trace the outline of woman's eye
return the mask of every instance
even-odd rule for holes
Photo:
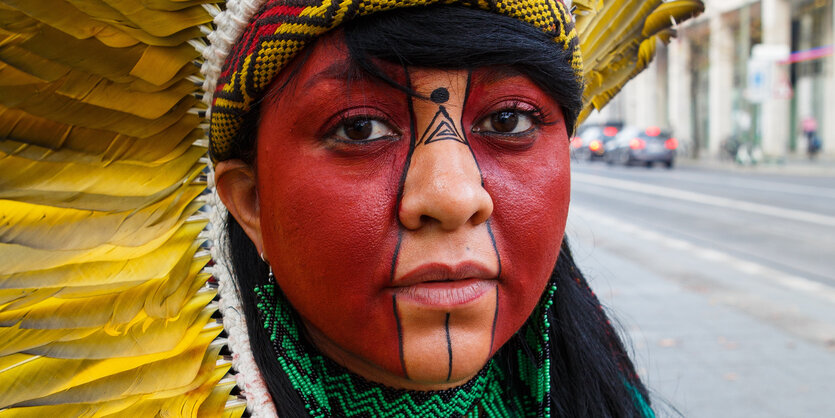
[[[395,132],[387,125],[381,121],[364,117],[348,119],[340,123],[333,135],[337,138],[344,141],[370,141],[395,135]]]
[[[501,110],[490,115],[481,120],[474,128],[475,132],[507,134],[518,134],[526,132],[532,128],[534,124],[533,118],[530,114],[516,110]]]

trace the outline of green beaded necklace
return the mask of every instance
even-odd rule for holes
[[[472,379],[462,386],[446,390],[425,392],[394,389],[367,380],[350,372],[324,356],[300,338],[299,329],[294,312],[274,283],[254,288],[258,301],[257,305],[263,325],[270,337],[279,365],[304,403],[309,414],[314,417],[344,416],[349,417],[449,417],[453,416],[484,417],[527,416],[550,417],[550,367],[548,331],[551,325],[548,316],[556,286],[551,282],[531,317],[514,338],[522,338],[536,355],[533,359],[521,348],[513,348],[511,366],[503,366],[493,359]],[[527,393],[509,393],[514,386],[524,387]],[[524,385],[510,385],[512,379],[520,380]]]

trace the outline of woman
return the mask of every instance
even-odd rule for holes
[[[398,9],[359,17],[316,39],[285,66],[243,115],[222,106],[235,90],[218,87],[212,122],[242,118],[240,130],[233,136],[213,127],[212,148],[218,194],[230,213],[226,227],[234,276],[246,315],[253,352],[279,415],[460,415],[651,416],[646,391],[593,293],[575,266],[563,237],[569,198],[568,140],[581,107],[582,86],[572,65],[577,39],[556,43],[552,35],[522,20],[454,5]],[[250,29],[271,18],[282,5],[265,6],[251,19]],[[572,32],[565,8],[557,4],[559,31]],[[227,58],[227,75],[241,62],[240,47]],[[260,43],[248,28],[239,46]]]
[[[652,416],[648,395],[594,294],[575,265],[564,236],[569,197],[568,137],[587,112],[604,104],[651,60],[657,40],[669,41],[671,25],[701,10],[698,0],[575,2],[574,6],[559,1],[307,0],[158,0],[147,2],[73,0],[62,2],[6,2],[0,9],[3,44],[0,50],[0,219],[0,414],[32,416],[240,416],[246,407],[254,416]],[[204,252],[203,180],[199,175],[207,165],[203,117],[210,113],[209,147],[214,170],[208,181],[217,193],[209,197],[212,263]]]

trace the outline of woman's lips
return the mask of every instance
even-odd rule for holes
[[[402,287],[395,287],[394,292],[397,296],[399,301],[410,300],[422,305],[441,307],[448,307],[466,304],[478,299],[490,290],[497,286],[497,280],[481,279],[459,279],[461,280],[438,281],[420,283]]]
[[[391,288],[399,300],[410,300],[422,305],[438,307],[448,307],[470,303],[478,299],[498,284],[497,272],[478,263],[468,262],[453,266],[437,263],[431,263],[425,264],[405,274],[401,278],[396,278]]]

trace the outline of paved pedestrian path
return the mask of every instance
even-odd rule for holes
[[[814,176],[835,176],[835,155],[820,155],[814,160],[810,160],[806,157],[801,155],[792,155],[751,165],[741,165],[729,160],[724,160],[714,157],[702,157],[697,159],[685,157],[680,157],[677,161],[677,165],[681,167],[695,167],[720,171],[729,171],[765,174],[780,174]]]
[[[831,390],[835,377],[835,342],[827,339],[835,336],[829,317],[823,321],[810,318],[811,313],[825,309],[835,312],[831,301],[806,294],[797,294],[763,281],[761,272],[753,271],[747,275],[729,271],[733,266],[696,257],[691,250],[671,251],[664,243],[630,229],[616,227],[617,220],[608,223],[572,215],[568,235],[577,260],[596,292],[630,339],[638,371],[652,392],[654,406],[661,417],[676,416],[676,410],[686,417],[775,417],[835,417],[835,398]]]

